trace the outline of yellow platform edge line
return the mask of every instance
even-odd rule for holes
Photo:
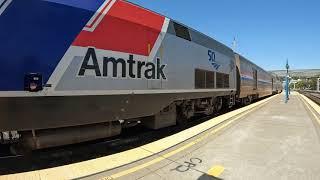
[[[215,166],[212,167],[212,168],[208,170],[207,174],[214,177],[219,177],[223,172],[225,168],[223,166],[217,165]]]
[[[143,146],[133,149],[107,156],[95,159],[58,167],[34,171],[0,176],[0,179],[16,180],[23,179],[74,179],[89,176],[93,174],[97,174],[112,169],[146,158],[170,148],[175,146],[188,139],[200,134],[217,125],[224,121],[228,120],[237,116],[240,118],[249,113],[261,105],[266,103],[279,95],[276,95],[241,108],[219,116],[211,119],[203,123],[178,133]],[[158,158],[162,160],[167,156],[171,156],[182,150],[177,149],[176,151],[170,152],[172,155],[167,154],[163,157]],[[213,134],[225,126],[221,126],[221,127],[211,132]],[[150,162],[150,165],[155,163],[159,160],[157,160]],[[228,122],[226,125],[230,124],[232,122]],[[140,169],[137,165],[136,169]]]
[[[200,142],[210,135],[211,135],[221,130],[226,127],[234,121],[241,118],[242,117],[239,117],[223,125],[214,131],[212,131],[209,133],[207,133],[195,140],[179,148],[161,156],[148,162],[134,167],[109,176],[107,177],[115,179],[135,172],[143,169],[149,166],[159,162],[165,159],[169,158],[174,155],[177,154],[182,151],[187,149],[187,148],[191,147],[196,144]],[[106,178],[105,176],[103,179]]]
[[[232,123],[237,120],[240,119],[253,111],[257,108],[266,104],[268,102],[263,102],[265,103],[260,104],[254,108],[243,113],[236,117],[230,121],[217,128],[210,131],[193,141],[179,148],[159,157],[148,162],[134,167],[120,172],[112,175],[101,178],[102,179],[116,179],[143,169],[149,166],[159,162],[172,156],[196,144],[200,142],[211,135],[212,135],[220,131],[231,124]],[[213,172],[214,175],[209,174],[209,175],[217,177],[224,171],[224,167],[220,166],[216,166],[213,168],[215,168]]]
[[[107,177],[110,177],[114,179],[119,178],[126,175],[130,174],[145,168],[149,166],[159,162],[176,154],[194,145],[196,143],[192,142],[188,144],[170,152],[164,155],[154,159],[148,162],[134,167],[109,176]]]

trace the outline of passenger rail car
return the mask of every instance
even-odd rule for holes
[[[236,62],[234,53],[230,48],[203,34],[178,22],[123,0],[80,0],[76,1],[60,0],[31,0],[27,1],[5,0],[0,6],[0,35],[1,43],[0,90],[0,142],[5,143],[13,143],[17,148],[38,149],[75,143],[108,137],[120,134],[122,129],[141,123],[148,128],[157,129],[183,123],[195,114],[211,114],[236,103],[236,94],[240,98],[260,97],[271,94],[271,76],[260,68],[241,57]],[[254,68],[255,76],[249,78],[247,73],[253,70],[249,68]],[[237,80],[237,68],[240,72],[241,80]]]
[[[235,59],[237,66],[237,73],[240,75],[237,75],[238,79],[237,83],[238,83],[237,87],[238,87],[237,91],[238,99],[242,104],[249,104],[253,101],[252,100],[271,95],[273,91],[273,78],[270,73],[267,72],[244,57],[236,53],[235,54]]]
[[[272,88],[273,94],[281,93],[283,91],[283,87],[281,79],[275,74],[272,74]]]

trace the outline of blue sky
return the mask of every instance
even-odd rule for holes
[[[233,38],[236,37],[237,43],[237,51],[258,65],[268,70],[273,70],[284,69],[286,58],[288,58],[292,69],[320,68],[320,1],[314,0],[214,0],[199,0],[195,1],[187,0],[129,0],[135,3],[179,21],[212,37],[230,47],[232,47]]]

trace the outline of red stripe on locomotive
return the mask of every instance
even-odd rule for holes
[[[94,20],[89,26],[87,24],[86,27],[88,28],[92,28],[92,27],[96,22],[102,14],[104,11],[112,1],[110,0],[103,8],[101,11],[101,13],[100,11],[98,15]]]
[[[166,18],[162,16],[124,1],[117,0],[115,3],[93,32],[82,30],[81,32],[73,43],[74,46],[79,46],[86,47],[91,46],[100,49],[117,51],[148,56],[150,52],[148,46],[153,47],[161,31],[165,19]]]

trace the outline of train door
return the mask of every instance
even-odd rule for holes
[[[257,90],[258,84],[257,74],[257,70],[255,69],[253,69],[253,82],[254,80],[253,84],[254,82],[253,86],[253,90]]]
[[[272,78],[272,92],[274,89],[274,78]]]

